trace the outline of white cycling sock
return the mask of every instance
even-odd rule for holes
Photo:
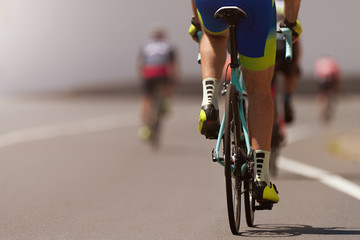
[[[265,181],[269,187],[270,185],[269,170],[269,166],[270,152],[261,150],[256,150],[254,151],[255,167],[255,180],[258,181]]]
[[[214,78],[207,78],[202,81],[203,89],[203,97],[202,106],[212,103],[217,110],[218,108],[218,90],[219,82]]]

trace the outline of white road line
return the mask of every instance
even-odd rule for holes
[[[328,186],[346,194],[360,200],[360,186],[350,181],[345,179],[340,176],[336,175],[322,169],[317,168],[285,157],[280,157],[278,163],[280,168],[287,171],[313,179],[315,179],[324,184]],[[289,135],[288,143],[290,144],[310,137],[316,133],[317,128],[313,126],[304,126],[290,129],[288,133]]]
[[[284,157],[279,157],[279,167],[284,170],[313,179],[315,179],[324,184],[328,186],[346,194],[360,200],[360,186],[357,185],[339,176],[318,168],[304,164],[288,158]]]
[[[95,132],[114,129],[122,127],[129,127],[138,126],[139,124],[137,113],[129,112],[130,113],[115,114],[73,121],[71,122],[61,123],[50,125],[35,127],[27,129],[14,131],[0,135],[0,148],[12,145],[38,140],[42,140],[52,138],[74,135]]]
[[[0,148],[17,144],[38,140],[81,134],[114,129],[124,127],[130,127],[139,126],[137,112],[129,112],[125,113],[108,115],[69,122],[31,128],[7,133],[0,135]],[[326,171],[296,161],[285,157],[280,157],[279,162],[279,168],[300,175],[317,180],[326,185],[360,200],[360,186],[357,185],[339,176]],[[304,126],[300,127],[289,129],[288,134],[288,143],[290,144],[307,138],[311,136],[316,132],[317,128],[313,126]]]

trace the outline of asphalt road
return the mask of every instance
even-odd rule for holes
[[[319,123],[316,103],[313,97],[295,98],[297,119],[296,123],[288,129],[288,143],[282,151],[279,176],[274,180],[280,192],[280,202],[270,211],[255,212],[255,228],[248,228],[243,220],[241,236],[232,236],[227,219],[223,167],[211,162],[211,150],[216,142],[203,139],[197,131],[197,120],[200,98],[177,98],[173,104],[172,112],[164,126],[162,148],[158,151],[153,151],[136,137],[139,124],[138,99],[129,97],[59,97],[55,98],[3,98],[0,104],[0,239],[34,239],[38,240],[77,239],[95,240],[122,239],[130,240],[135,239],[264,239],[360,239],[360,97],[345,97],[338,104],[336,119],[328,126]]]

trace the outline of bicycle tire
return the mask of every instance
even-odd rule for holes
[[[252,187],[253,179],[251,178],[248,180],[244,181],[244,189],[245,187],[244,196],[245,213],[247,225],[250,227],[253,227],[254,225],[255,213],[255,200],[253,197]]]
[[[228,216],[231,232],[235,235],[239,234],[240,227],[241,207],[241,195],[242,183],[240,177],[240,172],[237,167],[236,160],[240,143],[240,125],[238,107],[238,103],[237,94],[235,90],[235,86],[233,84],[229,84],[226,95],[225,117],[224,142],[224,150],[225,172],[226,192],[227,204]]]
[[[254,177],[255,175],[253,165],[253,159],[252,161],[248,161],[248,159],[245,153],[247,153],[247,147],[245,141],[243,141],[241,145],[241,150],[243,158],[241,161],[242,164],[246,163],[247,165],[247,169],[246,176],[244,176],[244,199],[245,215],[247,224],[250,228],[254,226],[255,212],[255,198],[253,198],[253,190],[252,192],[253,186]],[[243,113],[246,120],[247,122],[247,117],[246,104],[244,100],[243,103]],[[242,128],[241,131],[243,131]],[[242,135],[244,135],[243,132]]]

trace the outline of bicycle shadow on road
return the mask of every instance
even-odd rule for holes
[[[253,227],[255,228],[240,233],[239,235],[245,237],[293,237],[303,235],[360,235],[360,229],[356,229],[341,227],[314,227],[307,225],[271,225],[266,224],[262,225],[257,225]]]

